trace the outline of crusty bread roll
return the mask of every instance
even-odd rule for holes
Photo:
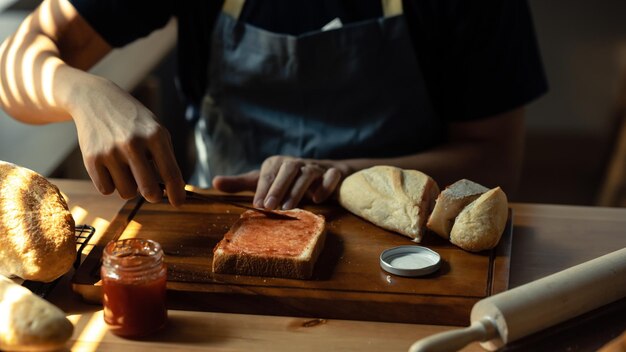
[[[383,228],[408,236],[416,242],[420,242],[422,238],[426,221],[434,205],[435,199],[439,192],[438,186],[432,178],[418,170],[404,170],[396,167],[386,166],[375,166],[357,172],[347,177],[340,186],[339,193],[339,202],[347,210]]]
[[[326,234],[324,217],[302,209],[293,209],[277,212],[298,218],[295,220],[269,219],[263,214],[250,210],[244,212],[214,249],[213,264],[212,268],[215,273],[248,275],[302,279],[308,279],[312,276],[314,267],[318,257],[323,248]]]
[[[73,325],[65,316],[64,312],[47,301],[37,296],[27,289],[14,283],[6,277],[0,275],[0,350],[21,351],[40,351],[57,350],[63,347],[68,339],[73,335]]]
[[[450,233],[450,242],[468,251],[476,252],[493,248],[497,245],[504,230],[508,215],[508,202],[505,194],[499,186],[483,194],[464,208],[456,218]]]
[[[455,219],[462,210],[469,204],[481,195],[489,190],[489,189],[479,184],[466,179],[462,179],[445,188],[438,196],[432,212],[428,219],[427,228],[444,238],[449,239],[451,230]]]
[[[28,280],[48,282],[54,280],[68,271],[76,257],[76,244],[74,230],[74,221],[62,196],[57,188],[42,176],[28,169],[9,163],[0,161],[0,274],[7,276],[17,276]]]

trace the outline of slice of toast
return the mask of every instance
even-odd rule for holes
[[[213,263],[212,267],[214,273],[277,277],[300,279],[309,279],[312,275],[315,263],[323,247],[325,239],[325,217],[300,209],[293,209],[279,212],[298,218],[295,220],[271,219],[260,213],[249,210],[243,213],[213,250]]]

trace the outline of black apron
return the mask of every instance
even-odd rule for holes
[[[233,175],[257,169],[268,156],[279,155],[320,159],[373,158],[408,155],[428,148],[441,141],[442,123],[435,117],[403,15],[401,0],[383,0],[384,17],[348,24],[336,29],[312,31],[295,36],[270,32],[237,20],[242,5],[242,0],[226,0],[215,25],[212,39],[208,89],[201,107],[201,116],[195,128],[195,140],[198,158],[195,171],[190,183],[203,187],[209,187],[215,175]]]

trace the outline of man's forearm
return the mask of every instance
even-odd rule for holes
[[[8,114],[21,121],[33,124],[47,123],[67,120],[71,118],[65,106],[69,98],[69,92],[75,84],[73,82],[78,81],[80,74],[63,62],[60,58],[55,44],[51,39],[41,34],[29,34],[23,35],[19,30],[16,34],[8,38],[0,48],[0,103],[2,107]]]
[[[418,153],[399,157],[380,159],[359,159],[347,160],[338,163],[345,163],[349,173],[371,166],[385,164],[408,169],[417,169],[430,175],[443,187],[463,178],[466,178],[490,187],[500,186],[508,193],[512,195],[516,192],[520,177],[523,155],[525,130],[524,121],[524,108],[518,108],[501,114],[474,122],[457,124],[451,126],[448,137],[450,141],[432,149]]]
[[[71,4],[65,0],[46,0],[30,15],[22,23],[15,34],[6,39],[0,46],[0,107],[15,118],[27,123],[36,124],[70,120],[69,106],[74,102],[74,93],[87,85],[95,83],[101,80],[84,71],[88,69],[108,53],[111,49],[78,14]]]
[[[389,165],[407,169],[415,169],[423,172],[434,178],[442,188],[462,178],[466,178],[490,187],[500,186],[507,191],[515,192],[519,176],[519,163],[494,153],[495,146],[466,143],[457,143],[459,144],[446,145],[416,154],[392,158],[374,159],[353,159],[344,161],[352,171],[363,169],[375,165]]]

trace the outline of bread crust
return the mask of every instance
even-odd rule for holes
[[[65,200],[56,186],[50,183],[47,179],[33,171],[10,163],[0,161],[0,274],[7,276],[15,276],[29,280],[47,282],[54,280],[68,271],[76,258],[76,244],[74,232],[75,224]]]
[[[270,220],[269,226],[253,227],[253,222],[263,216],[253,211],[246,211],[233,225],[214,249],[212,270],[216,273],[303,279],[308,279],[312,276],[315,264],[324,246],[326,234],[324,217],[301,209],[294,209],[278,212],[297,217],[300,220]],[[310,221],[313,227],[307,229],[307,234],[297,239],[304,248],[296,252],[285,249],[280,241],[294,241],[294,239],[286,239],[280,234],[286,229],[298,231],[294,226],[296,221]],[[259,251],[256,247],[236,244],[237,240],[244,240],[243,236],[252,237],[258,235],[252,231],[266,231],[264,237],[271,243],[265,243],[269,249],[265,252]]]
[[[420,242],[424,233],[427,219],[433,208],[439,189],[437,184],[431,177],[417,170],[405,170],[390,166],[376,166],[356,172],[346,178],[342,183],[339,190],[339,202],[346,209],[354,214],[367,220],[382,228],[402,234],[412,239],[416,242]]]
[[[68,339],[73,335],[73,325],[65,316],[64,312],[47,301],[37,296],[25,288],[14,283],[5,277],[0,276],[0,310],[3,324],[0,324],[0,349],[14,351],[46,351],[57,350],[63,347]]]
[[[488,191],[489,189],[479,184],[466,179],[462,179],[447,187],[438,195],[433,210],[428,219],[427,225],[428,229],[434,232],[445,239],[449,239],[451,230],[453,226],[455,219],[462,210],[469,204],[475,200],[481,195]]]
[[[475,252],[494,248],[498,243],[505,228],[508,215],[508,202],[505,194],[499,186],[483,194],[464,208],[456,218],[450,234],[450,242],[468,251]]]

